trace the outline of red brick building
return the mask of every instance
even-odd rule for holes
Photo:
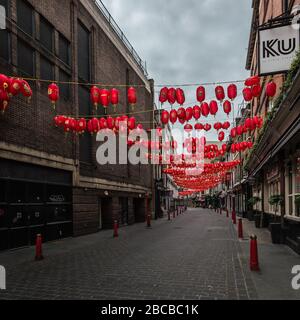
[[[151,199],[153,192],[152,166],[148,165],[133,166],[129,165],[99,166],[96,161],[97,140],[86,133],[83,137],[67,135],[53,126],[53,118],[56,114],[102,116],[105,110],[98,108],[97,113],[91,104],[89,95],[90,83],[133,85],[137,85],[138,102],[137,111],[144,112],[136,115],[137,120],[143,124],[146,129],[152,127],[153,117],[153,81],[148,80],[145,65],[100,1],[86,0],[71,0],[67,1],[49,0],[42,1],[32,0],[0,0],[0,4],[6,8],[7,20],[7,30],[0,30],[0,73],[12,76],[81,83],[80,85],[60,84],[61,96],[56,112],[51,108],[47,95],[48,82],[29,81],[34,93],[30,105],[21,97],[14,98],[4,115],[0,117],[0,250],[27,245],[33,242],[37,233],[42,233],[46,241],[69,236],[76,236],[96,232],[102,228],[110,228],[114,220],[118,220],[120,225],[131,224],[137,221],[144,221],[146,209],[151,210]],[[130,112],[125,87],[120,87],[120,102],[117,113],[124,114]]]

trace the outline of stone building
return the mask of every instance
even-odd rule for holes
[[[37,233],[42,233],[45,241],[93,233],[103,228],[111,228],[115,219],[122,225],[144,221],[146,212],[151,212],[151,200],[153,192],[152,165],[112,165],[99,166],[96,160],[97,142],[89,133],[81,137],[70,134],[66,135],[52,124],[55,114],[102,117],[104,109],[99,107],[97,112],[91,103],[89,92],[91,83],[98,83],[104,85],[120,85],[120,104],[117,109],[117,114],[126,114],[132,111],[128,104],[126,86],[137,86],[138,103],[135,116],[138,122],[143,123],[145,129],[152,129],[153,117],[153,81],[148,79],[147,71],[145,65],[109,13],[101,1],[85,0],[60,1],[56,0],[0,0],[0,5],[5,6],[7,18],[7,28],[0,31],[0,73],[11,76],[46,80],[50,81],[28,81],[33,91],[33,96],[29,105],[22,96],[13,98],[5,114],[0,117],[0,250],[33,244]],[[60,86],[61,96],[55,112],[48,101],[47,88],[51,80],[66,82]],[[78,84],[65,84],[73,81]],[[107,112],[113,114],[113,109]]]

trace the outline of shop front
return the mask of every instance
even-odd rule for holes
[[[72,236],[72,177],[71,173],[63,171],[0,159],[0,250],[4,250],[34,245],[37,234],[41,234],[44,242]]]

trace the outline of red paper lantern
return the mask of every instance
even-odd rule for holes
[[[247,143],[247,147],[250,149],[254,148],[253,147],[253,142],[250,141]]]
[[[252,101],[253,97],[252,95],[252,91],[251,88],[244,88],[243,93],[244,99],[247,103],[248,102]]]
[[[225,152],[227,151],[227,146],[228,145],[224,144],[222,146],[222,151]]]
[[[177,120],[178,116],[177,117],[177,112],[176,110],[172,110],[170,113],[170,122],[173,124],[175,124]]]
[[[9,83],[9,86],[8,91],[11,96],[15,96],[20,93],[21,89],[22,83],[21,79],[17,78],[12,78]]]
[[[251,118],[247,118],[245,121],[245,126],[248,130],[252,128],[252,126],[253,122]]]
[[[201,112],[204,117],[208,117],[209,113],[210,113],[210,109],[208,103],[204,102],[203,102],[201,106]]]
[[[51,102],[52,105],[55,109],[55,105],[59,98],[59,89],[57,85],[58,84],[53,83],[48,86],[48,97]]]
[[[237,132],[238,137],[239,136],[243,135],[244,131],[243,125],[242,127],[241,125],[236,128]]]
[[[276,83],[272,81],[268,83],[266,87],[266,94],[270,99],[274,97],[276,95],[277,87]]]
[[[197,101],[200,103],[204,102],[206,97],[206,92],[204,87],[202,86],[201,86],[197,88]]]
[[[204,128],[203,124],[199,123],[195,124],[195,128],[194,126],[195,130],[196,130],[200,131],[204,129]]]
[[[225,99],[225,92],[223,87],[222,86],[218,86],[215,88],[215,92],[217,100],[221,102]]]
[[[222,131],[220,133],[219,131],[218,138],[218,139],[220,142],[224,141],[225,137],[225,133]]]
[[[98,88],[95,86],[93,86],[90,90],[90,98],[92,103],[95,107],[96,109],[98,106],[100,92],[99,88]]]
[[[193,109],[194,108],[190,107],[186,109],[186,121],[190,121],[192,119],[193,115]]]
[[[257,76],[253,76],[249,78],[245,81],[245,85],[249,87],[253,87],[251,86],[258,85],[260,82],[260,78]]]
[[[232,138],[236,138],[237,134],[237,129],[235,128],[234,127],[231,131],[230,135]]]
[[[193,115],[195,120],[199,120],[201,116],[201,109],[200,107],[196,105],[196,106],[193,107]]]
[[[258,83],[256,86],[255,84],[252,88],[252,96],[257,98],[258,97],[261,95],[261,87]]]
[[[117,89],[113,88],[112,90],[111,88],[110,95],[111,99],[111,103],[114,109],[115,112],[116,110],[116,108],[119,103],[119,91]]]
[[[108,106],[109,106],[110,100],[110,94],[109,90],[105,89],[101,89],[100,91],[99,98],[99,102],[105,109],[105,113]]]
[[[234,84],[232,84],[228,86],[227,93],[229,99],[233,101],[237,96],[237,86]]]
[[[115,123],[114,119],[112,117],[108,117],[107,120],[107,125],[108,129],[113,130],[114,129]]]
[[[1,88],[0,89],[0,109],[2,112],[3,113],[5,112],[9,104],[9,99],[10,101],[9,97],[8,92]]]
[[[185,121],[186,117],[186,110],[183,108],[179,108],[177,112],[178,119],[181,120],[179,119],[183,120],[184,119]]]
[[[169,90],[168,88],[168,101],[171,105],[175,104],[176,100],[176,90],[174,88],[170,88]]]
[[[134,130],[136,127],[136,119],[134,117],[130,117],[132,118],[129,118],[128,123],[128,127],[130,130]]]
[[[179,89],[176,89],[176,99],[178,104],[182,106],[185,102],[185,96],[184,92],[181,88],[177,88]]]
[[[204,127],[205,132],[206,131],[210,131],[212,127],[210,124],[205,124]]]
[[[229,121],[225,121],[227,122],[223,123],[222,127],[224,130],[228,130],[230,127],[231,126]]]
[[[21,86],[21,91],[22,95],[28,99],[28,103],[29,102],[32,96],[32,90],[27,81],[23,80],[22,79]]]
[[[210,107],[209,105],[211,115],[216,116],[216,115],[218,112],[218,103],[214,100],[213,99],[210,103]]]
[[[162,88],[160,92],[159,99],[160,103],[163,104],[168,101],[168,89],[169,88],[165,87],[163,88]]]
[[[1,74],[0,75],[0,89],[4,90],[5,92],[8,89],[10,81],[9,77],[5,76],[7,75]]]
[[[85,131],[87,127],[87,123],[86,119],[82,118],[77,122],[77,130],[75,130],[79,133],[77,134],[83,134]]]
[[[133,109],[137,102],[137,93],[135,88],[131,87],[128,90],[128,102],[129,104],[132,108]]]
[[[222,129],[222,124],[219,122],[218,122],[214,124],[214,129],[218,131]]]
[[[226,100],[223,105],[224,113],[226,113],[228,115],[230,114],[232,110],[232,106],[230,101]]]
[[[193,130],[193,126],[191,124],[187,124],[184,126],[184,130],[189,133]]]
[[[237,145],[233,144],[231,146],[231,151],[232,153],[236,153],[236,146]]]
[[[99,118],[99,126],[101,130],[104,130],[108,128],[107,120],[105,118],[101,118],[100,120]]]
[[[162,124],[167,125],[169,121],[170,117],[169,112],[164,110],[161,115],[161,120]]]

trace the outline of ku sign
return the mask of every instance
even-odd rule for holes
[[[259,71],[260,75],[266,75],[280,73],[288,71],[295,56],[300,47],[299,34],[299,29],[295,28],[291,25],[286,25],[284,26],[276,27],[265,29],[259,30]]]

